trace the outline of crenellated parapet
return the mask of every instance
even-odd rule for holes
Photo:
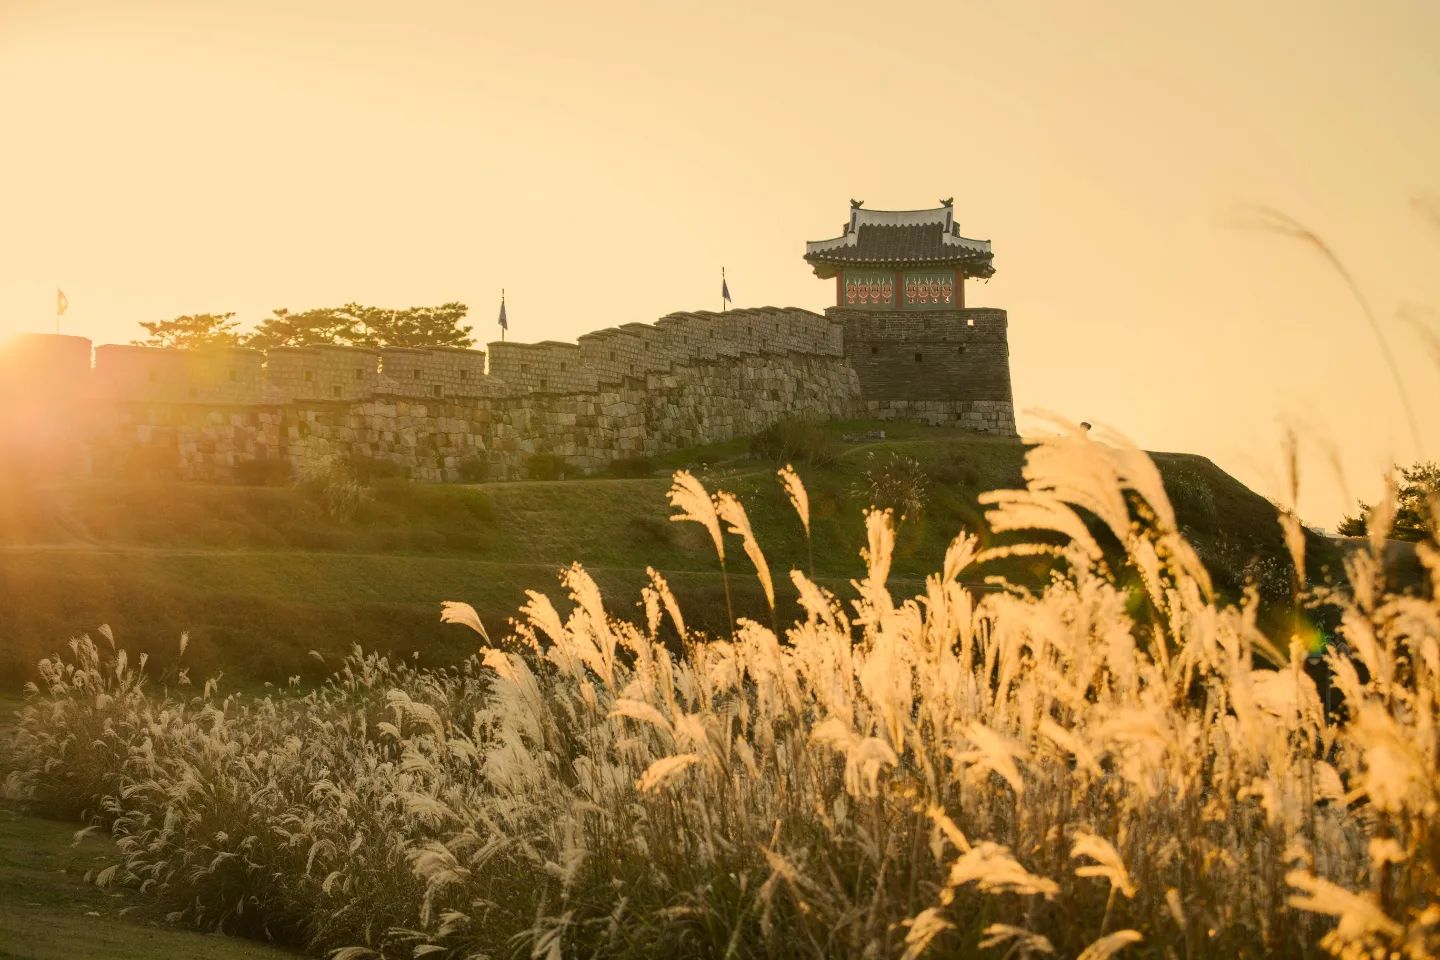
[[[77,390],[118,402],[219,403],[233,405],[271,405],[295,402],[347,402],[390,396],[429,399],[489,398],[532,394],[583,394],[687,365],[739,361],[756,356],[844,357],[844,321],[795,308],[758,307],[720,312],[676,312],[651,323],[630,323],[585,334],[576,342],[492,342],[486,350],[353,347],[337,345],[275,347],[265,353],[241,347],[217,346],[191,350],[130,345],[103,345],[95,349],[92,373],[90,342],[84,338],[34,335],[18,338],[0,353],[0,389],[14,389],[23,382],[69,383]]]
[[[422,398],[459,398],[488,396],[493,392],[487,384],[486,351],[462,349],[429,349],[386,347],[380,353],[381,372],[378,389],[382,395]]]
[[[313,401],[352,401],[374,397],[379,384],[379,349],[334,345],[313,346],[272,348],[266,355],[266,402]]]
[[[83,471],[106,475],[161,466],[189,479],[224,480],[247,460],[277,460],[297,471],[333,457],[383,459],[400,465],[416,480],[455,480],[472,473],[466,462],[480,457],[493,478],[523,476],[530,456],[556,455],[583,472],[615,460],[733,439],[787,418],[830,419],[864,416],[962,425],[980,432],[1013,435],[1005,312],[949,305],[936,309],[875,310],[834,307],[822,314],[791,307],[675,312],[650,323],[629,323],[584,334],[576,342],[492,343],[484,350],[303,346],[256,350],[219,346],[188,350],[107,344],[94,349],[86,338],[28,335],[0,344],[0,458],[28,464],[40,475]]]

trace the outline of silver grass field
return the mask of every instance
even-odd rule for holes
[[[180,923],[296,944],[341,960],[368,958],[753,957],[1429,957],[1440,953],[1440,559],[1434,543],[1418,546],[1429,583],[1424,596],[1388,591],[1380,559],[1392,501],[1375,509],[1370,550],[1349,555],[1346,588],[1296,583],[1296,609],[1325,602],[1343,610],[1340,641],[1326,656],[1343,703],[1330,723],[1305,666],[1306,640],[1268,638],[1256,627],[1257,599],[1218,603],[1201,562],[1180,533],[1153,462],[1121,438],[1059,425],[1028,452],[1024,488],[985,495],[990,525],[1012,543],[989,551],[961,532],[919,596],[895,598],[887,587],[896,517],[871,510],[863,552],[868,572],[842,600],[793,570],[802,615],[781,626],[763,545],[738,499],[677,473],[670,495],[676,521],[703,525],[727,574],[756,575],[773,609],[769,623],[740,619],[729,636],[697,636],[659,573],[653,571],[635,622],[613,615],[582,567],[563,573],[567,614],[535,592],[507,636],[489,633],[465,603],[446,603],[443,617],[476,630],[479,653],[451,669],[429,670],[356,650],[319,689],[223,696],[213,680],[196,692],[182,675],[155,682],[109,636],[73,640],[68,656],[44,661],[11,743],[0,747],[6,794],[113,834],[118,859],[92,879],[138,889]],[[1058,573],[1039,591],[1004,583],[980,592],[986,561],[1001,553],[1054,554]],[[809,509],[801,480],[787,468],[779,477],[808,533]],[[1281,513],[1295,570],[1304,570],[1299,520]],[[1123,569],[1106,559],[1098,529],[1123,546]]]

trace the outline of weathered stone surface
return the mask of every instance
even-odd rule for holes
[[[542,452],[564,457],[580,470],[597,470],[609,461],[750,435],[779,420],[866,417],[961,425],[987,434],[1014,435],[1005,313],[998,310],[886,313],[831,308],[824,317],[804,310],[767,307],[721,313],[676,313],[652,325],[632,324],[583,336],[579,344],[490,344],[489,355],[479,350],[374,350],[340,347],[288,348],[262,356],[250,350],[186,351],[101,347],[87,389],[81,364],[89,343],[78,338],[26,338],[0,361],[0,428],[15,436],[35,435],[34,423],[50,418],[49,435],[72,445],[72,454],[51,458],[67,471],[113,472],[140,455],[172,456],[181,477],[218,481],[247,460],[282,457],[299,470],[331,457],[370,456],[401,464],[416,480],[456,480],[467,457],[484,456],[495,479],[521,475],[527,456]],[[80,377],[81,386],[62,400],[47,385]]]

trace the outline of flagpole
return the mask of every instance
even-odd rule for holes
[[[724,294],[727,288],[726,283],[725,269],[722,265],[722,314],[726,309],[726,300]]]

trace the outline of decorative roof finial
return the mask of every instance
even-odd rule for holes
[[[862,208],[864,201],[862,200],[856,200],[852,198],[850,202],[852,210]]]
[[[947,198],[940,200],[942,207],[948,208],[953,207],[953,195],[951,198]]]

